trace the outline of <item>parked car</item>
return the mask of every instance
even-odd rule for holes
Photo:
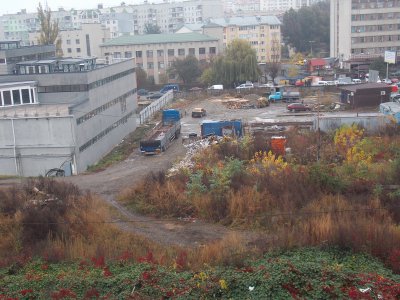
[[[392,84],[392,80],[388,78],[385,78],[381,81],[384,83],[388,84]]]
[[[194,108],[192,111],[192,117],[198,117],[200,118],[206,116],[206,110],[202,108]]]
[[[355,84],[361,84],[362,83],[361,79],[352,79],[352,83]]]
[[[159,98],[163,96],[164,94],[160,92],[153,92],[155,93],[151,93],[147,98],[148,99],[154,100]]]
[[[274,84],[272,82],[268,82],[270,83],[260,84],[256,87],[261,88],[269,88],[274,87]]]
[[[141,96],[145,96],[149,94],[149,91],[145,89],[139,89],[137,92],[138,95]]]
[[[247,89],[251,89],[255,87],[254,86],[253,83],[245,83],[243,84],[242,84],[236,87],[237,90]]]
[[[400,70],[398,70],[390,74],[391,76],[396,77],[400,77]]]
[[[302,103],[292,103],[287,106],[287,109],[292,112],[292,111],[296,112],[299,111],[311,111],[311,107],[308,106]]]

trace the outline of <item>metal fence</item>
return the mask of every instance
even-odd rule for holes
[[[162,109],[164,107],[170,102],[171,102],[174,97],[174,95],[172,90],[170,90],[158,99],[153,102],[145,108],[139,113],[139,118],[140,124],[143,124],[149,119],[158,111]]]

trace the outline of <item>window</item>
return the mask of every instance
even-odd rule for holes
[[[142,51],[136,51],[136,56],[137,58],[141,58],[142,56]]]
[[[67,39],[69,40],[66,40],[66,44],[69,45],[71,44],[71,40]]]
[[[146,53],[146,57],[151,58],[153,57],[153,51],[151,50],[147,50]]]
[[[154,64],[152,62],[148,62],[147,64],[147,68],[149,69],[153,69],[154,68]]]
[[[68,48],[67,51],[68,53],[72,53],[72,49],[70,48]]]
[[[22,103],[27,104],[31,103],[30,102],[30,100],[29,89],[23,89],[21,90],[22,98]]]
[[[0,58],[0,64],[6,64],[6,62],[5,58]]]
[[[168,56],[174,56],[174,49],[168,49]]]
[[[79,39],[75,39],[77,40],[75,41],[77,45],[80,44],[80,40]]]
[[[178,56],[184,56],[185,54],[185,49],[178,49]]]
[[[4,91],[3,94],[4,105],[12,105],[11,98],[11,92],[9,91]]]
[[[205,48],[199,48],[199,54],[205,54],[206,52],[205,53]]]
[[[125,58],[132,58],[132,52],[130,51],[126,51],[125,54]]]
[[[165,66],[164,62],[158,62],[158,69],[164,69],[165,67]]]
[[[157,56],[159,57],[163,57],[164,55],[164,51],[162,50],[157,50]]]
[[[21,95],[19,94],[19,90],[13,90],[13,100],[14,104],[21,104]]]
[[[194,57],[195,53],[195,48],[189,48],[189,55],[193,55]]]
[[[81,48],[76,48],[76,52],[79,53],[81,52]]]
[[[209,49],[209,53],[212,54],[216,54],[216,47],[210,47]]]

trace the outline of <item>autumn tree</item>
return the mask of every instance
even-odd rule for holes
[[[212,77],[215,82],[221,83],[227,86],[232,86],[241,82],[250,81],[257,81],[261,73],[261,72],[258,66],[256,52],[246,40],[235,39],[229,44],[225,52],[225,55],[220,56],[212,62]]]
[[[47,5],[44,10],[40,2],[38,9],[37,7],[38,12],[38,16],[40,24],[40,34],[38,40],[39,45],[56,45],[56,54],[59,58],[63,56],[63,52],[61,46],[61,38],[57,35],[59,35],[59,26],[56,20],[52,21],[51,14],[51,10]]]
[[[379,76],[383,78],[384,77],[386,77],[386,64],[383,57],[379,57],[375,59],[374,59],[371,63],[369,67],[370,70],[375,70],[379,72]]]
[[[185,84],[190,84],[196,81],[201,74],[201,70],[200,68],[198,59],[194,56],[190,55],[183,59],[178,59],[172,62],[172,64],[168,71],[169,74],[174,74],[178,76],[181,81]]]
[[[147,23],[146,22],[144,29],[144,33],[147,34],[159,34],[161,33],[161,29],[157,24]]]
[[[271,51],[269,60],[266,64],[266,72],[271,78],[274,83],[275,83],[275,79],[278,75],[279,72],[281,68],[280,60],[281,56],[281,49],[280,44],[278,38],[274,36],[271,41]]]

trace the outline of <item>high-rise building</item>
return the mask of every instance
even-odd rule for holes
[[[323,1],[324,0],[260,0],[260,10],[263,11],[267,11],[271,12],[275,11],[279,12],[286,11],[292,8],[294,9],[298,9],[305,6],[309,6],[315,4],[315,3]],[[342,1],[346,1],[348,0],[344,0]]]
[[[331,0],[330,41],[330,55],[337,58],[341,61],[347,61],[360,58],[371,59],[384,55],[387,50],[400,52],[400,1],[390,0],[365,1],[363,0]]]

